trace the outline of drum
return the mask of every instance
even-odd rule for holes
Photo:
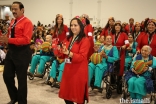
[[[41,46],[42,51],[47,52],[49,52],[49,47],[52,45],[48,42],[43,42]]]
[[[141,60],[136,60],[138,61],[134,62],[134,69],[138,74],[142,74],[144,71],[144,69],[146,66],[145,62]]]
[[[98,53],[93,53],[90,58],[91,62],[95,64],[98,64],[102,62],[102,56]]]

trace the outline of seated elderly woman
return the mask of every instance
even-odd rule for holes
[[[104,73],[108,68],[108,64],[107,66],[108,63],[112,63],[117,60],[119,59],[119,55],[118,52],[117,47],[112,45],[112,37],[108,35],[107,37],[106,35],[105,41],[105,45],[103,47],[101,52],[99,53],[101,57],[101,61],[100,63],[96,63],[93,61],[89,63],[89,87],[90,85],[91,80],[94,74],[95,78],[95,80],[94,84],[95,88],[96,88],[100,89],[101,87],[102,78]],[[92,56],[91,57],[92,59]]]
[[[44,42],[41,47],[40,54],[35,55],[32,57],[31,64],[30,72],[28,72],[28,75],[33,76],[37,65],[39,62],[38,70],[37,74],[34,76],[39,77],[43,77],[43,72],[45,67],[45,63],[49,61],[50,61],[51,57],[53,57],[54,56],[52,51],[51,50],[51,46],[52,36],[51,35],[47,35],[46,37],[46,41],[44,46],[43,47]]]
[[[134,57],[131,67],[131,71],[129,71],[129,73],[126,73],[125,78],[128,82],[128,90],[130,94],[130,97],[133,99],[142,99],[147,93],[148,92],[150,93],[153,89],[151,85],[149,88],[149,84],[151,80],[151,69],[156,67],[156,58],[150,55],[151,50],[153,50],[149,47],[151,46],[144,45],[146,46],[143,46],[141,50],[141,54],[140,54],[135,57]],[[129,74],[130,72],[132,74]],[[140,101],[139,103],[141,103]]]

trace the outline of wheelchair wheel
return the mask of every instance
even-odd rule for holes
[[[110,99],[112,95],[112,91],[111,88],[108,88],[106,91],[106,98],[109,99]]]
[[[127,99],[127,93],[124,91],[122,94],[121,98],[126,99]]]

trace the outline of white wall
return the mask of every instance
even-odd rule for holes
[[[134,21],[140,22],[146,18],[147,17],[156,19],[156,12],[155,14],[156,6],[156,0],[101,0],[101,8],[98,4],[98,0],[19,0],[20,1],[24,4],[25,8],[25,15],[32,20],[32,21],[35,25],[39,19],[43,24],[47,24],[51,23],[51,21],[55,19],[56,14],[60,13],[61,14],[63,15],[65,24],[69,25],[69,24],[71,17],[73,17],[77,15],[82,15],[83,13],[87,14],[92,18],[93,18],[92,24],[96,26],[97,24],[93,24],[95,22],[97,23],[97,19],[101,20],[100,21],[100,25],[103,27],[106,23],[109,17],[113,16],[116,20],[120,20],[123,22],[128,22],[128,19],[132,17],[136,20]],[[0,5],[11,5],[14,0],[0,0]],[[72,8],[70,3],[72,1]]]

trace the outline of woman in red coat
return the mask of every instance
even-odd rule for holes
[[[134,19],[132,18],[129,19],[129,24],[125,26],[125,31],[127,34],[128,36],[129,33],[133,33],[134,29]]]
[[[120,52],[120,48],[121,49],[120,56],[120,70],[119,75],[122,76],[123,75],[125,59],[125,49],[129,46],[128,37],[126,33],[122,32],[122,26],[120,21],[117,21],[114,26],[112,30],[112,33],[113,45],[117,47]]]
[[[125,59],[125,49],[129,46],[128,37],[126,33],[122,32],[122,26],[120,21],[117,21],[114,26],[112,30],[112,37],[113,45],[117,47],[119,51],[120,57],[120,69],[117,82],[119,82],[117,84],[118,86],[116,87],[121,88],[120,90],[123,91],[121,90],[122,88],[122,87],[120,83],[119,83],[122,77],[124,71]],[[114,79],[112,75],[112,82],[112,84],[114,80],[113,79]],[[121,93],[123,92],[118,92]]]
[[[61,81],[60,88],[59,97],[64,99],[66,103],[67,104],[75,104],[72,102],[76,102],[78,104],[84,104],[85,100],[89,101],[88,100],[88,57],[87,57],[88,55],[90,44],[89,40],[84,33],[84,27],[81,21],[77,18],[73,18],[70,23],[70,33],[64,43],[62,51],[64,54],[66,58],[65,59],[65,65],[63,74],[62,79],[62,83]]]
[[[145,32],[142,32],[141,24],[138,22],[136,22],[134,26],[134,32],[132,34],[134,38],[134,41],[138,43],[139,43],[140,39],[144,33]]]
[[[59,14],[56,16],[55,22],[56,20],[55,24],[56,23],[54,27],[54,33],[53,38],[59,38],[59,41],[62,42],[66,37],[66,35],[70,34],[68,33],[68,29],[66,25],[63,24],[63,16]]]
[[[108,20],[107,24],[106,25],[102,31],[100,35],[100,36],[104,35],[102,36],[111,35],[112,35],[112,29],[113,27],[115,22],[114,17],[110,17]]]
[[[139,41],[137,49],[138,49],[138,51],[139,53],[141,49],[144,45],[148,45],[152,48],[151,55],[156,57],[156,24],[153,20],[149,19],[149,21],[148,21],[146,26],[147,30],[140,39],[140,41]]]
[[[94,45],[93,36],[93,29],[91,24],[90,23],[88,15],[85,19],[86,25],[84,29],[84,32],[89,39],[90,43],[90,49],[88,55],[88,60],[93,53],[94,53],[94,48],[93,50]]]

